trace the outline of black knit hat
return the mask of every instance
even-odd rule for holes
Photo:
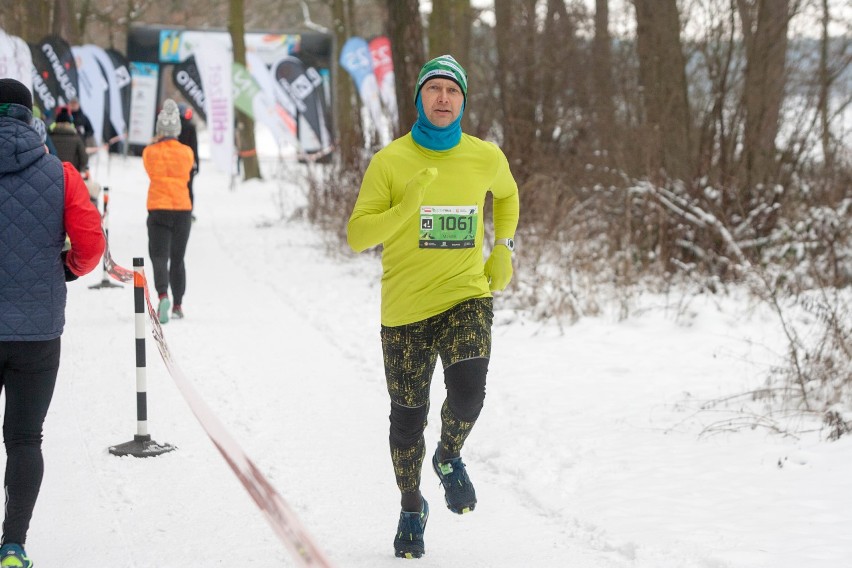
[[[24,106],[31,111],[33,107],[32,95],[27,87],[17,80],[10,78],[4,78],[0,80],[0,104],[7,103],[12,103]]]
[[[65,106],[59,108],[54,122],[61,123],[74,123],[73,116],[69,108]]]

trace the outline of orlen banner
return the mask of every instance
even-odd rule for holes
[[[206,102],[200,74],[194,54],[185,60],[173,66],[172,79],[175,85],[184,97],[190,104],[201,119],[206,122],[207,120],[206,107]]]
[[[45,81],[50,88],[59,105],[64,105],[74,98],[78,98],[78,80],[75,62],[70,45],[61,37],[53,35],[43,38],[37,45],[37,50],[42,54],[44,58],[34,58],[33,62],[42,74],[46,73],[48,77]]]

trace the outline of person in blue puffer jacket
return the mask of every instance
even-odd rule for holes
[[[52,398],[60,361],[60,338],[65,324],[66,282],[88,273],[97,266],[105,247],[100,215],[91,202],[85,184],[75,168],[48,153],[39,133],[32,126],[32,96],[30,90],[16,79],[4,78],[0,80],[0,387],[5,393],[5,408],[3,412],[3,435],[7,456],[4,482],[6,503],[0,551],[0,565],[31,567],[24,545],[43,476],[44,466],[41,448],[43,424]],[[71,244],[70,250],[62,252],[67,234]]]

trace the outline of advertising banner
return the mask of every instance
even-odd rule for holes
[[[341,51],[340,58],[341,65],[352,77],[358,91],[361,101],[368,111],[370,120],[374,129],[379,130],[383,124],[380,95],[377,81],[374,72],[372,58],[368,44],[363,38],[357,37],[348,38]]]
[[[172,79],[177,88],[194,109],[197,114],[202,120],[207,121],[206,106],[206,102],[200,73],[197,66],[194,54],[185,60],[173,66],[172,71]]]
[[[397,124],[398,120],[398,112],[396,95],[395,78],[391,48],[390,40],[385,36],[378,36],[369,42],[369,48],[373,64],[373,69],[378,86],[382,102],[393,124]]]
[[[236,169],[234,130],[234,106],[232,83],[232,57],[230,44],[209,36],[202,36],[194,46],[196,61],[204,92],[206,120],[210,136],[210,154],[215,167],[230,174]]]
[[[125,55],[111,48],[104,50],[112,62],[115,73],[116,86],[118,87],[124,121],[124,130],[120,131],[116,130],[116,134],[127,131],[127,127],[130,119],[130,111],[132,96],[132,80],[130,70],[130,65]]]
[[[88,118],[92,126],[96,145],[100,146],[102,142],[106,107],[107,93],[109,86],[103,71],[92,51],[87,46],[73,46],[71,50],[74,57],[78,78],[78,93],[81,109]]]
[[[326,124],[328,124],[324,100],[322,77],[314,67],[306,67],[296,56],[284,56],[273,67],[273,74],[277,82],[283,90],[295,103],[298,113],[298,132],[303,151],[307,153],[323,153],[331,149],[331,135]]]
[[[52,76],[52,80],[46,81],[60,105],[66,105],[72,98],[79,98],[78,87],[78,79],[76,66],[70,45],[59,36],[52,35],[44,38],[38,44],[38,50],[42,53],[47,64],[46,69],[39,69],[39,71],[46,71]]]
[[[109,140],[115,137],[123,137],[126,131],[125,109],[123,105],[122,88],[119,83],[120,78],[112,59],[104,49],[92,44],[83,46],[97,62],[100,68],[107,85],[105,101],[105,121],[103,131],[104,139]],[[126,81],[129,85],[129,76]]]
[[[128,143],[145,146],[151,143],[153,132],[153,119],[156,115],[158,102],[157,95],[159,65],[154,63],[134,62],[130,64],[132,82],[132,93],[130,109],[130,121],[128,127]]]

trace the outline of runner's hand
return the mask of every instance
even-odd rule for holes
[[[496,245],[493,249],[485,264],[484,272],[489,284],[490,291],[502,291],[509,283],[513,275],[512,258],[512,253],[505,245]]]
[[[426,188],[432,183],[437,176],[437,168],[432,167],[423,169],[418,172],[407,182],[403,198],[399,205],[399,211],[407,217],[415,214],[418,210],[424,198]]]

